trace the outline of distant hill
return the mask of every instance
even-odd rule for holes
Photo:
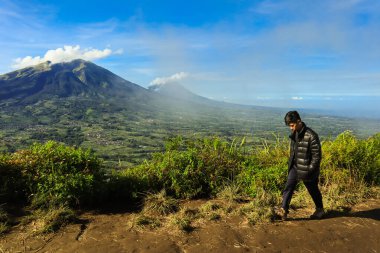
[[[220,104],[220,102],[208,99],[204,97],[195,94],[190,91],[180,84],[175,82],[167,82],[169,83],[161,84],[155,84],[148,87],[149,90],[153,91],[162,95],[167,96],[173,99],[179,99],[183,101],[186,101],[198,103],[206,103],[214,105],[219,104]]]

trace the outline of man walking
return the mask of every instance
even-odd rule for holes
[[[278,212],[282,219],[286,220],[288,215],[290,202],[296,186],[299,180],[302,180],[312,198],[316,208],[314,213],[309,217],[313,219],[321,219],[325,213],[323,207],[322,196],[318,186],[320,170],[321,154],[321,147],[318,135],[303,122],[302,121],[300,116],[297,111],[289,111],[284,118],[286,124],[290,129],[292,133],[289,137],[291,138],[290,151],[290,155],[288,163],[288,176],[283,195],[282,205]]]

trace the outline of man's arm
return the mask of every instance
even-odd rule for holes
[[[311,161],[309,167],[310,172],[312,172],[314,171],[320,167],[321,157],[322,157],[321,146],[318,135],[316,133],[312,133],[311,136],[310,142],[311,156]]]

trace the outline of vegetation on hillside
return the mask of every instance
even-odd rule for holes
[[[193,221],[200,218],[219,219],[224,215],[231,214],[244,215],[253,224],[263,220],[273,219],[273,208],[279,204],[281,192],[286,180],[289,143],[287,139],[277,139],[269,144],[265,142],[261,145],[247,145],[244,138],[230,141],[216,137],[187,139],[180,137],[174,137],[165,144],[165,151],[155,153],[150,160],[146,160],[140,164],[128,169],[105,170],[100,159],[91,151],[52,141],[41,144],[33,144],[30,148],[0,155],[0,233],[5,231],[14,223],[7,209],[12,203],[23,204],[30,212],[27,221],[39,220],[40,227],[35,229],[40,232],[54,231],[69,222],[75,221],[75,210],[86,208],[98,208],[104,205],[121,202],[130,205],[137,203],[145,203],[142,213],[136,220],[136,225],[146,224],[152,226],[159,226],[160,220],[151,215],[152,211],[171,216],[172,223],[186,231],[191,231]],[[320,185],[323,193],[325,205],[328,210],[340,210],[376,193],[375,189],[380,183],[380,133],[365,139],[358,139],[349,131],[339,134],[336,139],[323,141],[322,146],[323,158],[321,166],[321,178]],[[178,199],[204,198],[222,201],[222,204],[214,202],[197,210],[183,209],[178,206]],[[292,208],[312,206],[312,202],[301,183],[292,203]]]
[[[123,100],[112,98],[112,100],[75,97],[61,98],[53,96],[30,105],[24,106],[12,106],[0,100],[0,152],[12,153],[21,149],[26,149],[35,142],[44,143],[50,140],[63,143],[67,145],[93,149],[99,157],[104,160],[103,167],[114,168],[133,167],[148,159],[155,153],[164,151],[163,141],[178,135],[185,139],[201,138],[213,135],[221,136],[230,142],[235,138],[246,138],[246,145],[260,145],[265,140],[272,140],[273,131],[285,136],[289,131],[283,123],[283,115],[287,112],[279,109],[267,109],[252,107],[234,107],[230,105],[223,107],[208,106],[187,102],[169,99],[156,101],[147,99],[132,98]],[[354,134],[360,138],[365,138],[379,132],[379,120],[362,120],[310,114],[301,111],[303,118],[322,137],[336,136],[347,129],[352,130]]]

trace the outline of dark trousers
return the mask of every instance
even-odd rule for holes
[[[283,191],[283,197],[282,206],[285,210],[289,210],[289,206],[295,189],[298,182],[297,176],[297,172],[295,167],[292,167],[289,172],[285,188]],[[318,187],[318,178],[317,178],[310,181],[303,181],[303,182],[312,198],[317,209],[318,208],[323,208],[322,196],[320,191]]]

